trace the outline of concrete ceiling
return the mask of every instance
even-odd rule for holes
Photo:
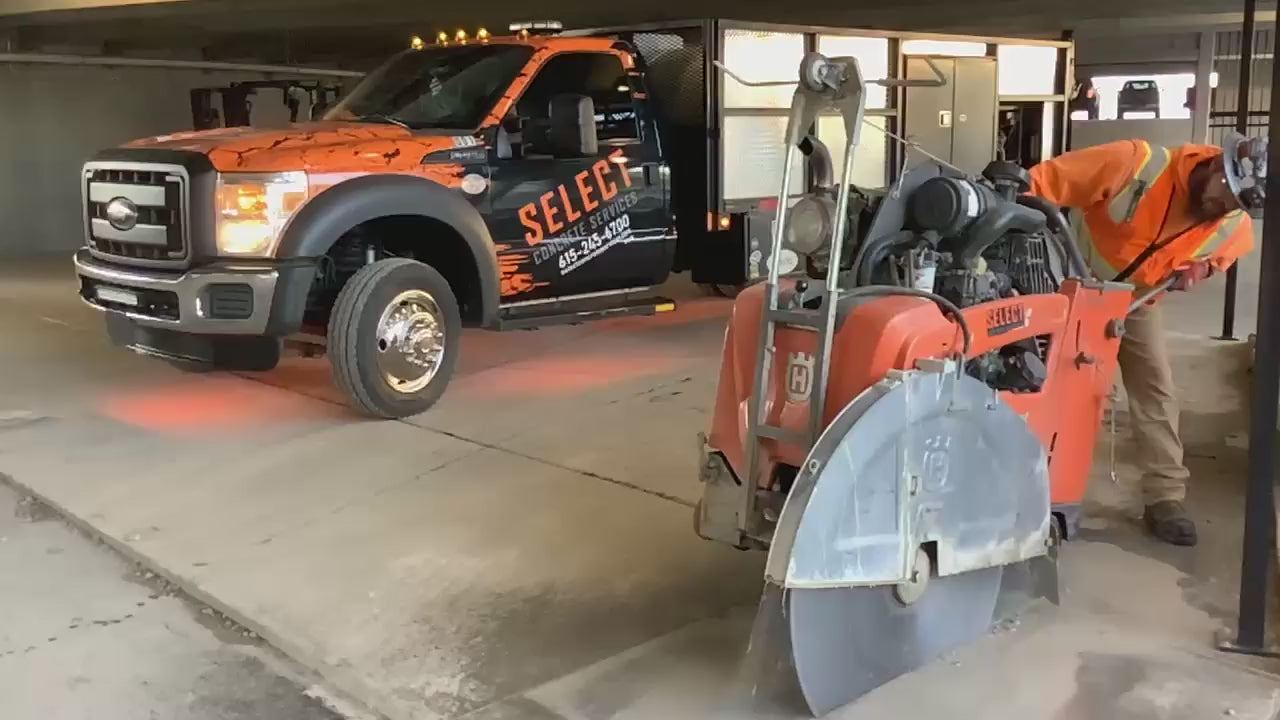
[[[299,63],[325,63],[361,67],[403,46],[413,34],[429,35],[441,29],[486,26],[496,30],[517,19],[531,19],[527,0],[489,0],[478,4],[396,0],[0,0],[0,50],[138,54]],[[642,3],[585,3],[568,0],[544,0],[536,19],[556,18],[573,28],[715,16],[751,20],[883,28],[1052,37],[1070,29],[1094,32],[1151,32],[1163,27],[1180,27],[1185,31],[1209,26],[1238,24],[1243,1],[1203,0],[1054,0],[976,0],[969,2],[930,0],[845,0],[839,3],[811,2],[807,8],[776,0],[652,0]],[[1269,0],[1259,6],[1270,11],[1276,4]]]

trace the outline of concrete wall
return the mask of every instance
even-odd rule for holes
[[[78,177],[82,163],[97,150],[135,138],[192,128],[189,89],[261,78],[253,75],[142,68],[111,69],[76,66],[0,65],[0,228],[0,256],[71,252],[83,243]],[[278,102],[279,92],[260,95],[254,107],[254,124],[275,125],[287,122],[287,110]]]
[[[1166,32],[1119,35],[1082,34],[1075,37],[1077,76],[1098,75],[1194,72],[1198,53],[1198,32]]]
[[[1207,87],[1210,69],[1208,53],[1214,38],[1213,33],[1188,28],[1170,29],[1147,28],[1125,32],[1098,30],[1076,36],[1076,78],[1122,75],[1191,74]],[[1202,142],[1207,135],[1208,115],[1208,98],[1204,95],[1188,120],[1134,121],[1073,121],[1070,145],[1074,148],[1085,147],[1121,137],[1139,137],[1170,146],[1193,141]],[[1165,87],[1160,102],[1168,114],[1172,113],[1171,105],[1183,106],[1183,88]],[[1103,100],[1103,111],[1109,114],[1115,111],[1117,87],[1110,86]],[[1202,49],[1204,42],[1211,44]]]
[[[1073,120],[1071,124],[1070,149],[1074,150],[1098,145],[1113,141],[1139,138],[1158,145],[1173,147],[1190,142],[1192,133],[1192,119],[1160,119],[1146,120],[1126,119],[1097,121]]]

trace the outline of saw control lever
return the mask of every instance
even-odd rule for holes
[[[1131,315],[1148,302],[1169,289],[1177,280],[1176,276],[1173,276],[1139,296],[1135,297],[1128,309],[1127,315]]]

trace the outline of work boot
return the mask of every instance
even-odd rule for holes
[[[1195,524],[1187,515],[1182,503],[1174,500],[1165,500],[1146,506],[1144,514],[1144,523],[1149,532],[1162,541],[1179,546],[1194,546],[1197,542],[1197,532]]]

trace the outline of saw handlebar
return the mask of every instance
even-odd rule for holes
[[[1148,302],[1160,294],[1166,291],[1176,282],[1177,278],[1176,274],[1139,296],[1135,297],[1129,306],[1126,316],[1131,315]]]
[[[927,56],[920,56],[936,77],[933,79],[893,79],[863,80],[863,84],[890,87],[940,87],[946,85],[946,77],[935,63],[933,59]],[[768,87],[791,86],[798,84],[796,80],[770,81],[752,81],[744,78],[731,70],[720,60],[713,60],[712,64],[718,69],[742,85],[749,87]],[[836,67],[827,58],[823,57],[817,62],[823,67]],[[837,76],[841,82],[848,78]]]
[[[725,63],[719,60],[712,60],[712,65],[718,70],[744,86],[755,88],[793,86],[807,87],[816,92],[826,91],[849,92],[850,73],[842,67],[842,63],[817,53],[809,53],[802,65],[801,80],[761,81],[749,80],[729,69]],[[946,77],[933,58],[928,56],[919,56],[935,77],[931,78],[896,79],[890,78],[871,80],[862,79],[859,71],[852,83],[859,95],[864,85],[876,85],[888,88],[941,87],[947,84]],[[918,142],[873,123],[869,119],[860,117],[858,122],[870,126],[911,150],[915,150],[926,157],[967,177],[969,172],[928,151]],[[849,63],[857,64],[856,58],[848,58]],[[851,135],[849,140],[857,140]]]

